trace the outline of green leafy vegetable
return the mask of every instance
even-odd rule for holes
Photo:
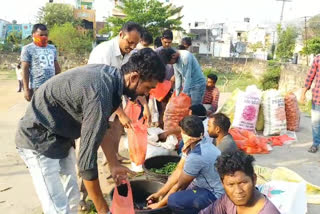
[[[157,169],[158,168],[151,168],[150,171],[158,174],[163,174],[168,175],[172,174],[172,173],[175,169],[177,165],[177,163],[175,162],[170,162],[166,164],[161,168]]]

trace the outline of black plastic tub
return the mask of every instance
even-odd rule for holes
[[[170,214],[172,213],[170,209],[166,206],[158,209],[148,209],[150,210],[144,209],[146,210],[140,209],[136,209],[138,207],[145,207],[147,206],[147,202],[146,200],[148,196],[158,191],[164,184],[159,182],[143,180],[134,180],[130,182],[132,190],[134,204],[135,206],[135,213],[138,214]],[[111,200],[112,200],[114,189],[110,192],[110,196]]]
[[[180,157],[178,156],[156,156],[145,160],[143,167],[144,170],[146,175],[146,179],[152,181],[156,181],[164,183],[166,182],[169,176],[170,175],[162,174],[155,173],[149,170],[152,168],[154,168],[158,169],[164,167],[164,165],[170,162],[174,162],[178,163],[180,161]]]

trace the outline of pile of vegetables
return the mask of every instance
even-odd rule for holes
[[[175,162],[168,162],[168,163],[163,166],[163,167],[158,169],[156,168],[151,168],[150,171],[154,173],[160,174],[171,175],[172,173],[175,169],[177,165],[177,163]]]

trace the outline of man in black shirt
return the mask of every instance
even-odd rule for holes
[[[77,213],[77,207],[79,200],[79,192],[75,170],[74,140],[81,137],[78,166],[89,196],[93,201],[99,214],[108,213],[108,206],[104,199],[99,185],[97,165],[97,150],[100,144],[108,160],[111,173],[117,184],[127,178],[128,168],[121,166],[115,155],[114,146],[108,144],[105,137],[108,126],[108,118],[120,105],[122,95],[127,95],[130,99],[134,99],[138,96],[148,95],[149,91],[156,86],[158,82],[163,82],[165,75],[165,67],[155,52],[147,47],[132,55],[128,62],[121,67],[120,72],[116,68],[100,64],[92,64],[70,70],[49,80],[38,89],[33,97],[25,115],[20,121],[15,140],[19,154],[27,165],[34,182],[37,194],[41,201],[44,213]]]

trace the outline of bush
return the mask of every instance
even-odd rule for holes
[[[54,25],[54,27],[50,30],[49,39],[56,45],[58,50],[59,50],[59,53],[68,54],[80,54],[80,55],[91,51],[92,47],[92,35],[90,35],[90,32],[81,32],[76,28],[74,27],[72,23],[64,23],[66,24],[58,25]]]
[[[269,61],[268,64],[267,70],[263,75],[261,81],[261,85],[263,90],[274,89],[278,89],[280,77],[281,68],[280,67],[280,63],[279,63],[275,61]]]
[[[217,75],[217,71],[212,68],[210,68],[206,67],[208,68],[203,68],[203,72],[206,78],[209,74],[213,73]]]

